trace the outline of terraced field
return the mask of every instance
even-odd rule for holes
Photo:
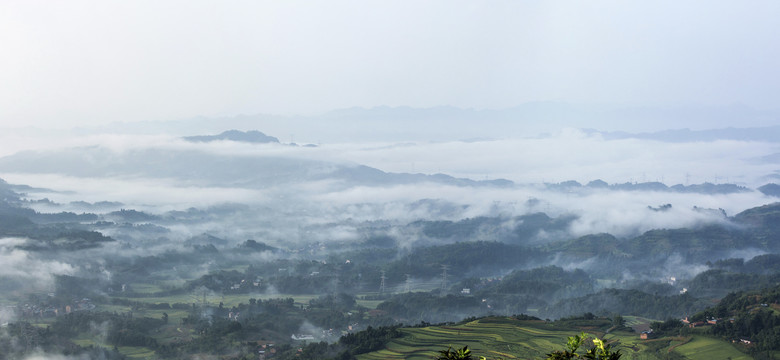
[[[739,351],[730,344],[723,341],[698,335],[694,335],[690,341],[681,345],[676,347],[673,351],[688,358],[715,359],[747,360],[752,358],[751,357]]]
[[[119,347],[118,350],[129,358],[132,359],[146,360],[147,359],[156,359],[155,352],[144,347],[132,347],[128,346],[126,347]]]
[[[494,317],[481,319],[458,325],[401,329],[405,336],[393,340],[382,350],[357,356],[362,360],[397,359],[407,359],[430,360],[440,351],[449,347],[458,348],[468,345],[475,355],[484,356],[490,359],[542,359],[546,353],[562,348],[568,337],[578,333],[583,328],[563,329],[542,321],[522,321],[509,318]],[[604,338],[624,354],[622,359],[631,360],[652,360],[666,358],[671,347],[675,353],[690,359],[725,359],[728,355],[733,359],[751,359],[726,342],[700,336],[676,339],[640,340],[638,334],[629,332],[614,332],[607,334],[591,331],[591,334]]]
[[[502,318],[485,318],[460,325],[452,326],[441,326],[403,329],[405,336],[390,342],[385,350],[359,356],[360,359],[431,359],[438,350],[443,350],[450,346],[457,349],[467,344],[473,353],[491,358],[520,359],[542,357],[544,353],[558,348],[572,332],[559,330],[545,329],[544,321],[525,321],[521,322]]]

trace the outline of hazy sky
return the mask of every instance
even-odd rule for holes
[[[452,1],[142,1],[55,1],[3,0],[0,9],[0,126],[95,124],[116,121],[168,120],[190,117],[262,113],[312,114],[343,107],[380,105],[426,107],[442,105],[479,108],[505,108],[531,101],[556,101],[642,105],[702,104],[713,105],[740,103],[759,109],[773,109],[780,94],[780,43],[777,39],[780,2],[774,1]]]

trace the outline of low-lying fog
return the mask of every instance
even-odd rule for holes
[[[686,227],[709,221],[720,221],[721,214],[697,211],[693,208],[722,209],[730,216],[749,208],[775,201],[753,189],[777,177],[778,165],[770,156],[780,151],[776,142],[726,140],[673,142],[631,138],[609,139],[597,132],[568,128],[544,136],[491,139],[469,141],[321,143],[311,147],[282,142],[261,144],[232,141],[192,142],[173,135],[90,134],[61,136],[43,135],[11,133],[2,136],[4,157],[0,159],[0,177],[9,182],[52,191],[26,190],[29,200],[50,199],[30,205],[41,212],[100,212],[82,203],[111,202],[104,212],[127,208],[157,214],[191,208],[203,209],[224,204],[242,204],[249,207],[231,215],[181,227],[182,238],[207,231],[237,240],[256,237],[271,243],[339,240],[356,238],[354,229],[347,225],[314,234],[299,229],[318,224],[383,220],[401,224],[421,220],[456,220],[481,216],[516,216],[540,211],[554,217],[565,213],[579,216],[569,227],[570,236],[607,232],[616,236],[632,236],[651,229]],[[748,187],[751,191],[715,194],[604,189],[597,187],[572,187],[552,190],[544,184],[574,180],[584,184],[599,179],[611,184],[658,182],[668,184],[733,183]],[[415,180],[377,179],[375,173],[351,172],[334,177],[334,171],[357,168],[361,164],[389,173],[442,174],[479,181],[502,179],[513,181],[514,185],[465,185],[430,177]],[[449,205],[444,208],[417,204],[422,199],[435,199]],[[647,208],[671,203],[671,211],[656,212]]]
[[[0,177],[11,183],[53,190],[49,192],[26,191],[30,199],[48,198],[59,206],[42,203],[33,206],[40,211],[90,211],[73,202],[119,202],[113,207],[141,210],[156,214],[193,207],[201,208],[228,203],[246,204],[264,217],[283,217],[287,229],[274,229],[288,240],[305,240],[288,234],[297,227],[348,220],[361,221],[386,220],[403,223],[420,219],[453,220],[481,216],[513,216],[542,211],[552,216],[568,213],[580,216],[569,228],[572,236],[604,232],[627,237],[650,229],[684,227],[711,220],[713,214],[694,211],[693,207],[725,210],[727,216],[774,200],[754,190],[727,194],[682,193],[669,191],[624,191],[585,187],[551,191],[542,184],[577,180],[583,185],[598,178],[611,184],[661,182],[666,184],[735,183],[752,189],[767,182],[777,170],[777,163],[759,160],[778,151],[777,143],[726,140],[719,141],[672,143],[636,139],[606,140],[600,135],[569,129],[544,137],[475,141],[319,144],[315,147],[293,146],[283,143],[255,144],[230,141],[194,143],[172,136],[94,135],[61,139],[37,150],[0,159]],[[476,180],[506,179],[515,182],[515,186],[466,186],[437,182],[432,178],[411,183],[387,181],[366,183],[360,176],[331,178],[326,173],[337,167],[350,167],[363,164],[386,172],[401,173],[444,174]],[[409,205],[422,199],[436,199],[458,205],[446,211]],[[252,220],[229,225],[232,231],[252,236]],[[198,224],[196,231],[225,232],[224,224]],[[262,162],[257,168],[236,169],[235,161]],[[191,174],[172,174],[165,169],[179,166],[194,170]],[[652,212],[647,208],[672,203],[672,211]],[[181,163],[183,153],[191,164]],[[347,232],[332,236],[349,237]],[[230,171],[230,179],[220,177]],[[170,157],[170,164],[159,158]]]

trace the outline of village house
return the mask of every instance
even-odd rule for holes
[[[689,324],[689,327],[692,328],[699,327],[707,325],[708,324],[703,321],[697,321],[699,322],[694,322]]]

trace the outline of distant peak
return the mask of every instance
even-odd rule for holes
[[[202,142],[225,141],[223,140],[252,143],[279,143],[279,140],[275,137],[269,136],[259,131],[254,130],[246,131],[234,130],[225,131],[217,135],[188,136],[183,138],[184,140],[192,142]]]

